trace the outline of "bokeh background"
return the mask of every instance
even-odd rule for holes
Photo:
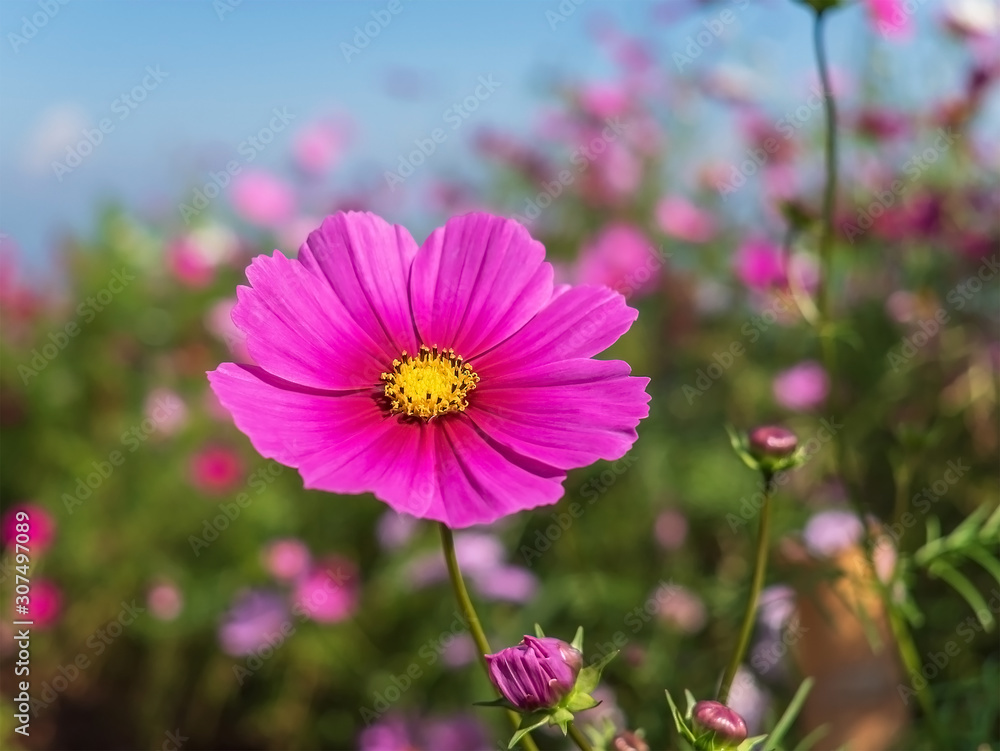
[[[423,237],[451,215],[483,209],[517,217],[544,243],[562,281],[609,284],[641,311],[633,330],[609,352],[651,379],[651,413],[627,458],[572,472],[561,504],[457,535],[459,555],[495,647],[514,644],[537,623],[567,640],[583,624],[588,660],[620,648],[600,690],[603,704],[579,719],[593,729],[643,727],[652,749],[677,747],[663,692],[711,697],[733,645],[750,578],[758,480],[733,453],[725,429],[778,421],[796,430],[810,458],[779,491],[767,595],[733,700],[755,730],[768,731],[805,675],[817,684],[786,744],[817,748],[1000,748],[999,606],[998,435],[1000,181],[999,10],[992,0],[852,2],[830,13],[827,35],[839,112],[840,169],[833,280],[837,371],[823,357],[814,322],[824,123],[808,8],[791,0],[624,2],[115,2],[41,0],[0,4],[0,383],[3,619],[0,623],[4,745],[36,749],[474,749],[506,747],[504,717],[470,703],[492,696],[447,585],[434,526],[397,516],[369,496],[339,497],[304,490],[296,472],[258,457],[209,392],[204,373],[223,361],[250,361],[229,313],[249,258],[279,248],[288,255],[334,210],[371,210]],[[15,547],[19,511],[31,517],[31,736],[15,733]],[[906,623],[919,676],[898,664],[898,623]],[[562,737],[540,733],[542,748],[565,748]],[[861,549],[875,539],[873,573]]]

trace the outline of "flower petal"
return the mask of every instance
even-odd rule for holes
[[[233,322],[247,335],[247,347],[255,363],[282,379],[314,388],[342,390],[370,387],[378,383],[380,373],[386,369],[386,359],[379,347],[353,319],[322,277],[312,274],[299,262],[276,251],[272,257],[262,255],[255,258],[245,273],[252,287],[241,286],[237,288],[238,303],[232,311]]]
[[[639,421],[648,415],[649,395],[644,391],[650,379],[630,376],[630,368],[626,362],[574,359],[540,365],[514,373],[483,376],[465,414],[491,439],[523,456],[529,456],[563,470],[587,465],[599,459],[615,460],[625,455],[637,438],[636,427]]]
[[[504,340],[527,323],[552,297],[553,269],[544,259],[544,247],[532,238],[523,226],[512,220],[481,213],[473,213],[453,219],[432,233],[421,247],[413,263],[410,281],[411,303],[415,322],[424,344],[452,348],[467,360]]]
[[[338,298],[360,327],[368,333],[388,358],[389,363],[403,351],[415,353],[418,347],[409,303],[408,284],[411,264],[417,252],[416,243],[404,227],[390,224],[376,215],[366,212],[340,212],[326,218],[319,229],[310,234],[299,253],[299,259],[307,269],[326,278]]]
[[[522,369],[525,362],[538,364],[573,358],[588,358],[605,350],[621,337],[636,319],[639,312],[627,306],[625,298],[621,294],[604,286],[577,286],[558,292],[545,307],[521,329],[493,349],[474,359],[471,363],[476,370],[505,372],[514,368]]]

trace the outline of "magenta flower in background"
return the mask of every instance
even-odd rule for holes
[[[277,227],[290,219],[295,211],[295,198],[293,190],[285,181],[266,171],[257,169],[243,172],[234,177],[231,189],[231,198],[233,207],[239,216],[251,224],[267,228]]]
[[[355,612],[358,602],[357,571],[353,563],[341,557],[330,556],[317,563],[310,572],[296,583],[293,597],[296,607],[313,620],[323,623],[335,623],[347,619]]]
[[[669,551],[677,550],[683,545],[687,537],[689,526],[686,518],[683,513],[675,509],[667,509],[657,516],[654,526],[654,534],[657,541],[662,548]]]
[[[490,751],[493,747],[485,729],[476,718],[468,715],[460,715],[414,719],[395,713],[389,713],[367,727],[360,734],[358,740],[359,751]]]
[[[418,527],[418,520],[414,517],[389,510],[382,515],[377,523],[376,534],[383,549],[394,550],[402,547],[411,540]]]
[[[214,280],[216,268],[234,260],[239,252],[239,237],[228,227],[217,222],[197,227],[186,234],[175,238],[168,243],[166,250],[167,267],[179,281],[189,287],[198,288],[206,286]]]
[[[304,172],[317,177],[329,171],[342,153],[347,141],[346,128],[330,121],[320,120],[306,125],[295,134],[292,145],[292,151],[296,166]]]
[[[174,583],[167,581],[163,581],[154,585],[148,590],[146,599],[147,607],[154,618],[164,621],[171,621],[176,619],[183,610],[183,595]]]
[[[238,454],[231,449],[219,446],[209,446],[194,454],[190,461],[190,481],[197,490],[208,495],[221,495],[233,490],[239,485],[244,473],[243,463]]]
[[[568,469],[623,456],[637,438],[635,427],[648,412],[645,378],[632,377],[627,362],[591,359],[623,335],[636,317],[621,295],[602,287],[554,288],[543,247],[517,222],[486,214],[471,214],[450,220],[419,247],[405,230],[368,213],[340,213],[327,218],[291,261],[279,252],[256,258],[246,273],[253,287],[240,287],[233,321],[245,332],[256,367],[226,363],[208,375],[215,392],[260,454],[298,469],[307,487],[337,493],[371,492],[395,510],[461,528],[559,500]]]
[[[165,436],[173,436],[186,425],[188,417],[188,408],[180,395],[172,390],[163,387],[153,389],[147,396],[144,402],[144,416],[154,424],[156,433]]]
[[[759,290],[786,286],[787,278],[782,248],[777,244],[758,238],[751,238],[741,243],[733,258],[733,265],[737,277],[747,288]]]
[[[29,611],[28,616],[33,622],[36,628],[47,628],[55,623],[62,611],[63,598],[61,589],[53,582],[47,579],[34,579],[31,584]]]
[[[865,0],[870,23],[879,34],[887,38],[903,38],[908,36],[912,30],[912,22],[903,0]]]
[[[205,315],[204,322],[206,329],[226,345],[231,355],[239,361],[248,362],[252,361],[246,346],[246,335],[234,325],[232,318],[232,312],[237,302],[235,297],[221,300],[214,304]]]
[[[295,580],[308,571],[311,561],[311,556],[307,546],[301,540],[294,538],[287,538],[273,541],[266,546],[262,554],[265,568],[274,578],[283,581]]]
[[[27,524],[27,533],[28,545],[32,555],[40,555],[49,548],[55,536],[56,528],[56,523],[54,518],[46,509],[35,503],[26,502],[13,505],[5,512],[0,520],[0,541],[6,547],[14,547],[18,533],[17,525]],[[20,511],[28,514],[28,521],[17,521],[17,515]]]
[[[520,644],[485,657],[490,678],[503,697],[520,710],[531,711],[555,706],[573,687],[583,663],[583,658],[580,652],[564,641],[549,637],[538,638],[526,635]]]
[[[225,616],[218,632],[220,644],[225,653],[235,657],[247,655],[268,644],[276,643],[286,637],[282,630],[287,630],[291,623],[288,609],[285,599],[280,593],[268,590],[251,590],[240,595]]]
[[[628,298],[645,295],[656,289],[662,276],[663,263],[655,248],[643,232],[631,224],[619,222],[607,225],[585,245],[580,254],[576,267],[576,277],[582,284],[595,284],[607,286]]]
[[[817,361],[806,361],[778,374],[774,380],[772,390],[776,402],[784,408],[793,411],[809,411],[821,405],[825,400],[829,391],[829,379],[823,367]]]
[[[656,592],[656,598],[658,605],[657,613],[661,621],[684,633],[693,634],[701,630],[707,621],[708,614],[704,602],[700,596],[683,586],[670,584],[663,586]]]
[[[864,525],[857,515],[845,510],[825,510],[817,513],[810,518],[803,532],[803,539],[810,552],[818,557],[827,558],[834,556],[838,553],[857,544],[864,535]]]
[[[657,204],[655,214],[658,225],[666,235],[692,243],[702,243],[707,242],[713,238],[715,233],[713,217],[709,213],[700,209],[683,197],[677,196],[668,196],[661,199]]]

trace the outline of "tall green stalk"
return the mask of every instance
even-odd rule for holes
[[[765,578],[769,545],[771,505],[771,498],[774,487],[773,478],[770,472],[764,472],[765,486],[757,539],[755,562],[750,592],[736,647],[724,675],[718,695],[718,701],[723,704],[727,702],[734,679],[746,652],[753,628],[759,598]]]

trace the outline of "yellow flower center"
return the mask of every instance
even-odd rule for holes
[[[384,394],[391,402],[391,412],[421,417],[427,420],[452,412],[462,412],[468,407],[467,394],[476,387],[479,377],[453,350],[438,351],[438,347],[429,348],[421,344],[418,356],[412,357],[403,351],[400,359],[393,360],[392,372],[383,372],[380,380],[385,381]]]

